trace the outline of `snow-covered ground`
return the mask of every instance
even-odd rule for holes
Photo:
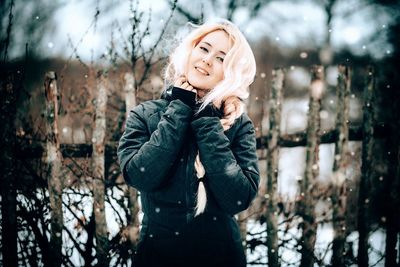
[[[65,189],[63,196],[64,203],[71,203],[68,208],[64,206],[64,223],[66,227],[74,237],[76,239],[84,243],[87,241],[87,235],[85,231],[80,231],[80,227],[72,213],[73,211],[77,217],[83,220],[90,217],[92,210],[92,198],[88,189],[73,190]],[[286,224],[280,224],[280,230],[278,236],[280,244],[285,239],[285,245],[280,247],[279,254],[282,260],[282,266],[298,266],[300,261],[301,256],[296,246],[301,233],[297,226],[299,222],[293,221],[288,231],[283,235],[283,228]],[[315,248],[315,252],[318,258],[322,259],[322,262],[327,265],[330,263],[332,253],[330,245],[333,238],[333,229],[331,224],[319,225],[317,232],[317,238]],[[384,266],[384,259],[381,258],[385,251],[385,242],[386,234],[385,230],[379,228],[370,234],[369,243],[371,247],[369,253],[369,258],[370,266]],[[106,217],[110,238],[116,235],[119,231],[119,220],[125,216],[118,217],[114,209],[118,210],[118,204],[113,198],[109,198],[112,202],[106,204]],[[266,266],[267,262],[267,248],[263,245],[258,245],[254,251],[247,250],[248,263],[258,259],[259,264],[252,264],[247,266]],[[257,221],[253,220],[249,220],[247,225],[248,231],[252,234],[259,233],[253,236],[265,241],[266,239],[266,224],[261,224]],[[347,242],[351,242],[353,247],[353,255],[357,257],[358,236],[358,232],[352,232],[347,238]],[[83,266],[83,260],[76,249],[71,251],[70,258],[71,262],[76,266]],[[64,230],[63,235],[64,253],[66,252],[65,247],[73,247],[73,244],[68,234]],[[115,188],[107,192],[108,196],[112,195],[116,198],[122,197],[122,192]],[[19,236],[23,239],[29,238],[30,239],[34,238],[32,234],[19,232]],[[281,193],[285,194],[296,191],[294,184],[292,190],[282,190]],[[29,203],[20,194],[18,200],[24,203]],[[292,172],[289,176],[295,179],[296,174]],[[296,157],[300,156],[292,151],[291,156]],[[40,191],[38,191],[38,199],[42,198]],[[279,216],[278,221],[282,222],[283,217]],[[143,215],[140,211],[139,218],[141,219]],[[247,241],[251,238],[249,234]],[[119,211],[123,216],[123,211]]]
[[[301,235],[301,230],[297,229],[298,221],[293,221],[290,228],[285,235],[282,234],[286,224],[280,224],[280,229],[278,237],[280,241],[286,240],[285,245],[280,247],[279,254],[282,260],[282,267],[287,266],[298,266],[301,258],[301,256],[296,247],[297,243],[296,239],[299,239]],[[333,239],[333,229],[331,224],[319,225],[317,232],[317,238],[315,248],[316,255],[321,258],[324,264],[328,265],[331,259],[332,253],[330,245]],[[384,229],[378,229],[372,232],[369,239],[369,243],[371,247],[369,255],[370,266],[384,266],[384,260],[379,262],[381,256],[384,252],[386,234]],[[254,251],[247,250],[248,263],[258,259],[259,264],[252,264],[247,266],[266,266],[267,262],[267,248],[263,245],[258,245]],[[110,237],[115,236],[119,230],[118,219],[115,212],[111,206],[107,203],[106,208],[106,216],[110,234]],[[266,224],[261,224],[254,220],[248,220],[247,230],[252,234],[259,233],[251,237],[256,237],[264,241],[266,240]],[[74,212],[78,215],[89,217],[92,210],[92,202],[90,197],[84,197],[83,206],[73,207]],[[76,219],[74,219],[71,212],[65,209],[64,218],[66,227],[72,232],[77,234],[77,226]],[[358,233],[353,231],[347,238],[348,242],[352,241],[353,247],[353,254],[357,257]],[[75,250],[70,259],[76,266],[81,266],[83,261]],[[64,231],[63,240],[65,246],[72,246],[71,241]],[[84,230],[81,235],[76,235],[77,239],[83,242],[88,238]],[[107,193],[117,195],[122,193],[116,189]],[[116,202],[112,201],[111,202],[115,209],[117,207]],[[277,218],[280,222],[285,219],[281,216]],[[73,200],[73,194],[68,194],[71,198],[69,201]],[[138,216],[142,219],[142,212]],[[250,234],[247,239],[250,240]],[[88,192],[80,192],[88,194]]]
[[[281,266],[299,266],[301,255],[295,247],[297,243],[295,239],[301,237],[301,231],[297,229],[297,225],[293,225],[285,236],[281,234],[278,235],[279,240],[291,239],[285,246],[281,246],[279,250],[279,254],[281,258]],[[320,225],[317,230],[317,237],[315,247],[315,254],[321,259],[323,259],[323,265],[321,266],[329,265],[332,256],[331,243],[333,239],[334,232],[331,224],[325,224],[322,226]],[[370,247],[369,254],[369,266],[384,266],[384,260],[381,255],[383,255],[385,251],[385,245],[386,233],[384,229],[379,228],[370,234],[369,243]],[[247,253],[247,258],[249,262],[259,259],[260,264],[249,264],[248,266],[263,267],[267,266],[267,248],[260,244],[252,253],[248,248]],[[261,224],[253,220],[248,222],[248,231],[251,233],[263,233],[252,237],[260,237],[264,242],[266,239],[266,224]],[[356,258],[358,247],[358,232],[352,232],[346,239],[347,242],[352,242],[353,246],[353,254]],[[282,233],[284,225],[282,225],[279,233]],[[321,265],[314,264],[316,267]],[[324,254],[324,258],[320,256]]]

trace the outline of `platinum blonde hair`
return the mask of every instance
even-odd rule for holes
[[[220,19],[216,19],[197,27],[184,38],[172,53],[164,74],[164,78],[168,84],[173,84],[175,80],[181,76],[186,74],[187,66],[189,58],[194,47],[209,33],[219,30],[225,31],[228,35],[232,43],[232,45],[225,57],[223,63],[224,79],[207,94],[204,98],[203,107],[210,103],[214,103],[219,108],[224,99],[229,96],[235,96],[243,100],[248,98],[249,94],[248,89],[254,80],[256,72],[256,64],[253,52],[246,39],[237,26],[228,20]]]
[[[201,40],[209,33],[219,30],[223,30],[228,34],[231,44],[231,46],[224,59],[223,64],[224,78],[204,96],[200,110],[211,103],[220,109],[223,103],[223,117],[220,121],[225,131],[229,129],[237,118],[241,116],[244,110],[243,100],[248,98],[249,94],[248,90],[254,79],[256,72],[256,64],[254,55],[250,46],[246,39],[237,26],[228,20],[218,19],[198,26],[183,39],[171,55],[169,62],[165,70],[164,76],[166,83],[172,85],[174,81],[183,75],[186,76],[188,61],[192,51]],[[206,206],[207,198],[203,180],[205,174],[205,170],[200,160],[199,154],[196,155],[195,166],[196,172],[199,179],[199,187],[197,197],[196,216],[204,212]]]

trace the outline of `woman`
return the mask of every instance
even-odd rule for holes
[[[254,56],[248,43],[236,26],[227,20],[203,24],[186,36],[171,56],[165,74],[167,88],[160,99],[145,102],[132,109],[126,123],[126,129],[120,140],[118,151],[121,169],[126,182],[141,192],[141,201],[144,214],[138,247],[134,260],[134,266],[246,266],[246,261],[238,226],[233,215],[248,208],[257,192],[259,180],[254,127],[250,119],[244,112],[242,100],[248,98],[248,87],[253,82],[256,70]]]

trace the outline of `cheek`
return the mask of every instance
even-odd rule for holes
[[[217,78],[219,82],[220,81],[224,79],[224,72],[222,64],[218,66],[217,65],[215,70],[216,76],[216,80]]]
[[[199,52],[199,50],[198,52],[195,48],[195,50],[193,50],[189,58],[189,62],[192,62],[193,63],[197,61],[201,56]]]

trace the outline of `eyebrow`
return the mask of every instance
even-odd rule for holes
[[[208,46],[213,47],[210,43],[204,41],[202,42],[208,45]],[[218,51],[224,55],[226,55],[226,53],[224,51],[220,50],[221,51]]]

